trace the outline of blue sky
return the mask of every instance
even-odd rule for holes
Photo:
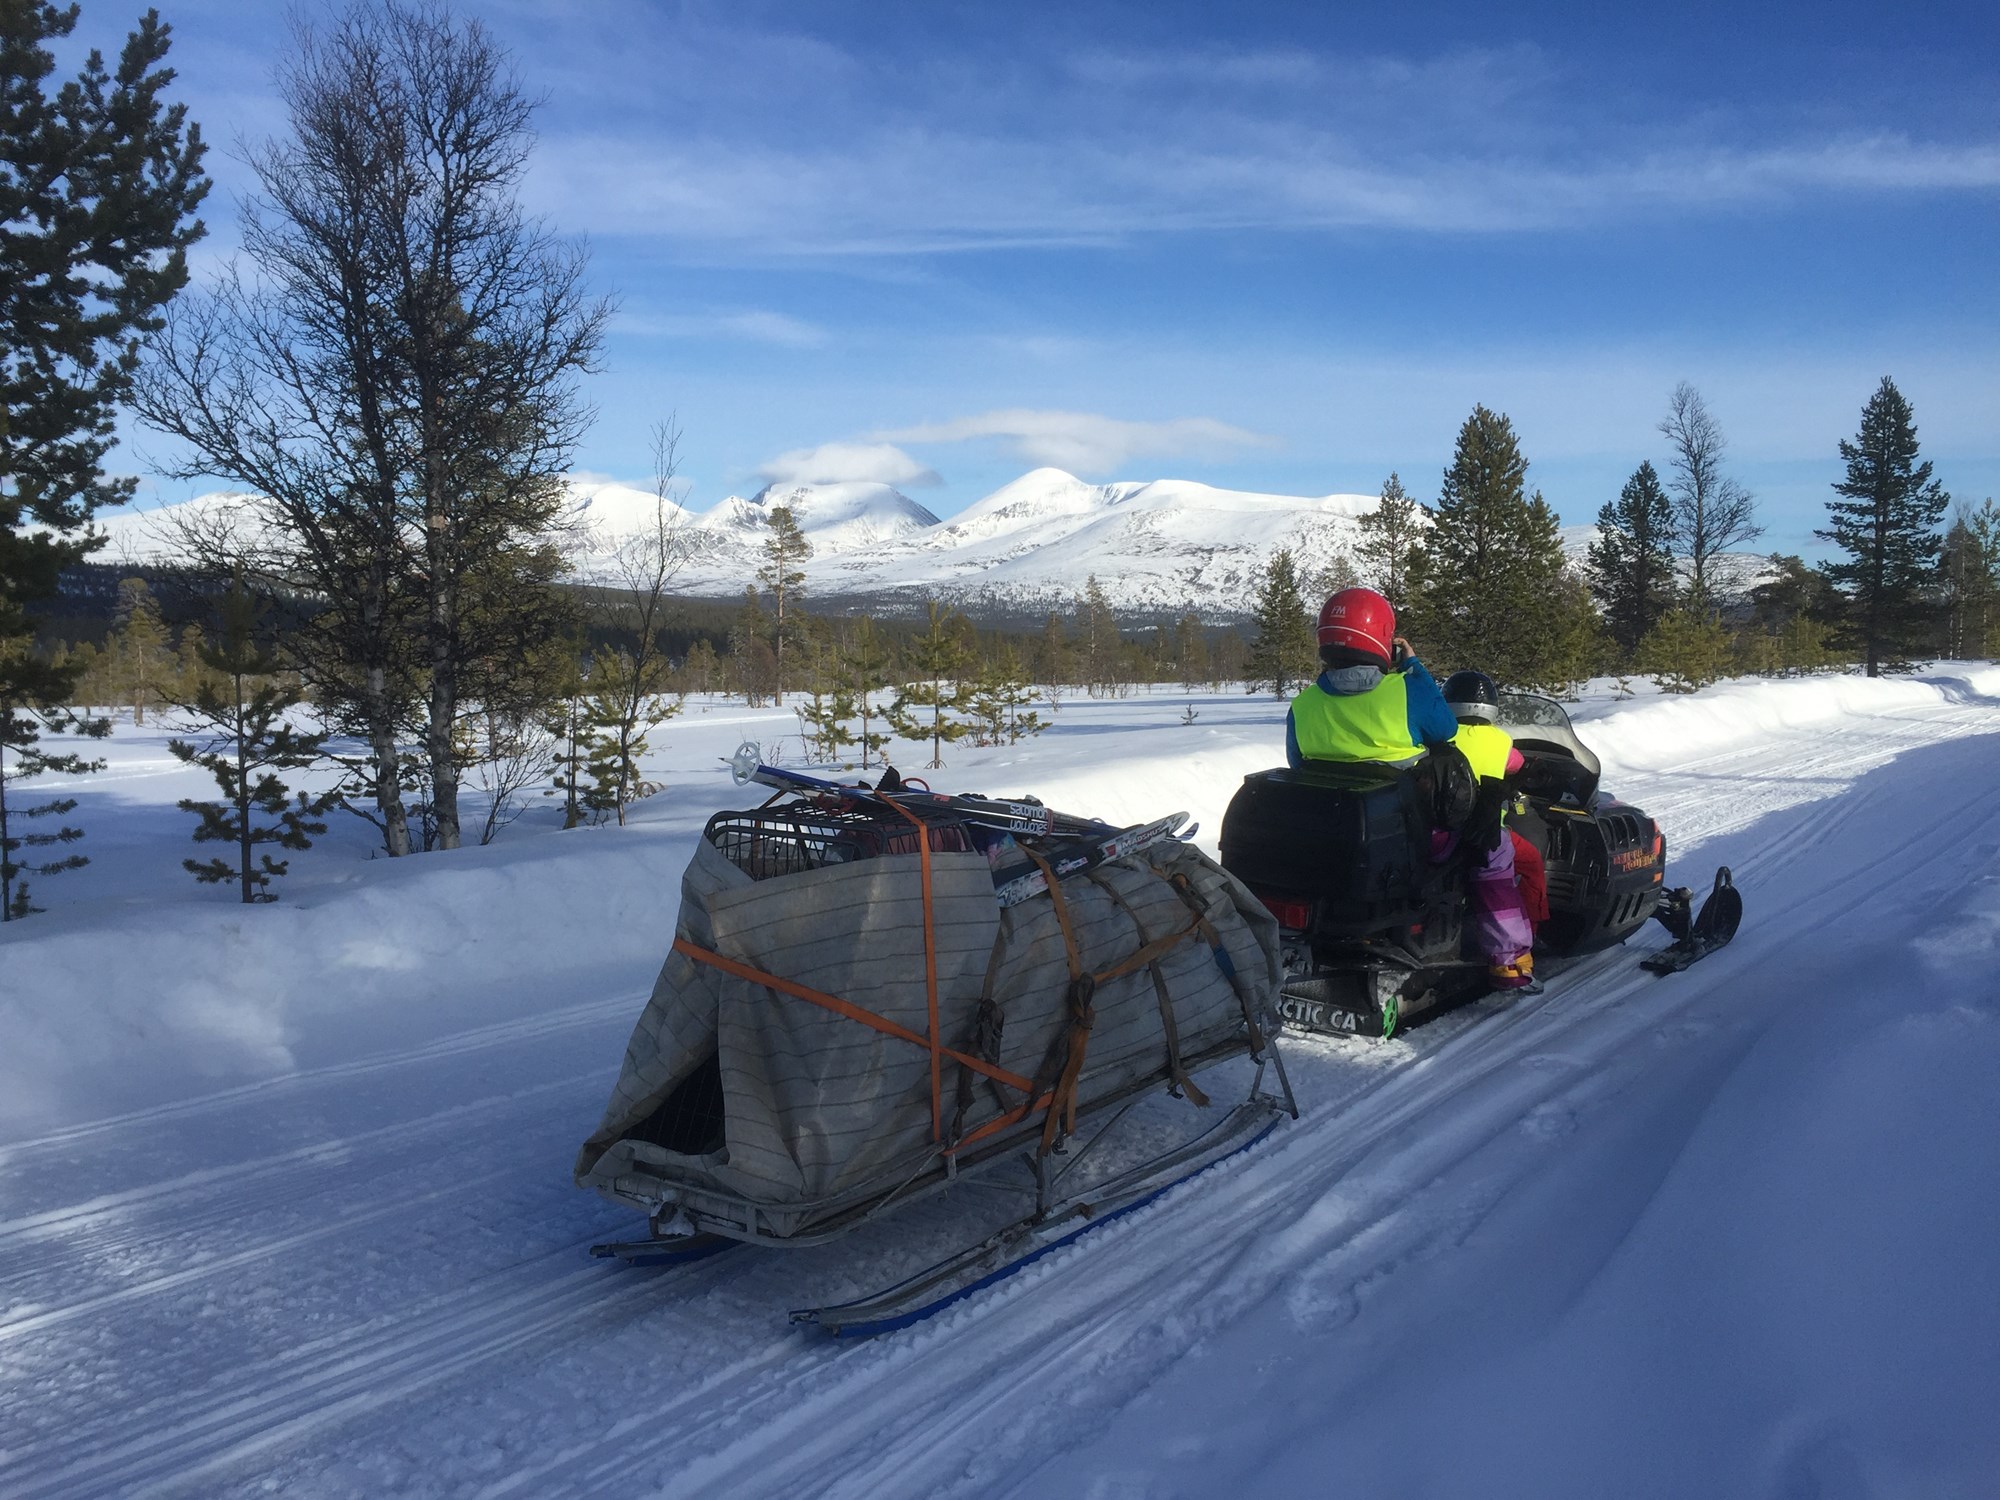
[[[641,479],[650,423],[676,413],[696,506],[782,478],[887,477],[946,514],[1038,462],[1056,462],[1092,479],[1173,477],[1289,493],[1372,492],[1393,468],[1418,497],[1433,498],[1458,426],[1476,400],[1511,414],[1538,484],[1569,522],[1589,521],[1641,458],[1664,459],[1654,428],[1676,380],[1695,381],[1731,438],[1733,471],[1761,496],[1769,546],[1805,550],[1864,400],[1886,372],[1914,402],[1927,454],[1954,495],[2000,495],[2000,8],[1938,5],[1624,6],[1129,4],[492,3],[461,6],[491,27],[545,103],[528,199],[560,228],[589,238],[595,283],[619,301],[581,467]],[[283,128],[269,76],[287,38],[279,6],[164,0],[186,99],[217,148],[206,265],[229,252],[244,175],[225,150]],[[86,0],[85,31],[110,44],[131,18],[103,0]]]

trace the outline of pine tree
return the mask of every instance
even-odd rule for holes
[[[836,685],[853,703],[853,713],[859,716],[859,734],[849,741],[860,746],[862,769],[869,767],[871,756],[879,753],[892,737],[871,728],[881,719],[874,710],[873,695],[887,686],[894,663],[888,644],[878,632],[871,617],[863,616],[856,624],[839,656],[836,669]]]
[[[905,654],[905,668],[918,679],[904,685],[888,711],[887,719],[900,738],[931,741],[933,752],[929,768],[943,767],[942,746],[962,738],[973,726],[961,716],[970,708],[975,686],[965,675],[973,660],[965,638],[970,626],[963,615],[932,600],[928,602],[925,630],[913,638]]]
[[[1840,600],[1825,576],[1795,555],[1775,554],[1769,560],[1774,573],[1750,591],[1751,616],[1738,637],[1738,659],[1745,670],[1766,674],[1792,675],[1820,670],[1832,663],[1830,622],[1838,612]]]
[[[212,674],[202,655],[208,643],[199,622],[191,622],[182,628],[175,651],[169,695],[174,702],[190,701]]]
[[[89,858],[77,852],[56,858],[46,851],[71,845],[83,837],[82,830],[59,822],[51,827],[38,822],[44,818],[63,819],[79,805],[75,797],[57,797],[24,807],[9,792],[16,782],[54,775],[85,775],[103,769],[105,762],[73,754],[51,754],[39,745],[43,732],[76,733],[99,739],[110,733],[109,719],[82,719],[60,707],[21,708],[0,700],[0,922],[17,920],[42,909],[31,904],[26,876],[49,877],[85,866]],[[22,643],[0,639],[0,659],[25,649]]]
[[[175,674],[173,657],[167,648],[167,632],[155,599],[144,579],[130,578],[121,581],[112,644],[120,686],[120,695],[133,712],[134,726],[144,726],[146,710],[162,702]]]
[[[1940,565],[1945,619],[1944,655],[1954,659],[1982,658],[1991,652],[1996,626],[2000,626],[2000,511],[1989,497],[1979,509],[1961,504],[1945,537]]]
[[[771,637],[774,644],[777,690],[781,695],[788,683],[785,666],[786,648],[796,628],[797,608],[805,592],[806,578],[802,564],[812,555],[813,547],[797,523],[790,503],[772,507],[766,515],[767,535],[762,545],[766,560],[755,576],[774,598],[775,616]],[[804,490],[795,490],[792,500],[804,499]],[[788,621],[788,601],[794,618]]]
[[[1073,657],[1067,631],[1059,611],[1050,611],[1036,645],[1033,665],[1036,678],[1044,686],[1052,712],[1058,711],[1062,692],[1071,680]]]
[[[553,696],[542,717],[542,725],[553,741],[551,756],[552,786],[543,794],[563,798],[565,831],[581,825],[591,808],[588,801],[591,784],[589,770],[592,736],[586,693],[586,677],[581,658],[581,646],[578,642],[567,658],[568,670],[555,682]]]
[[[1598,517],[1597,536],[1589,549],[1587,566],[1590,589],[1603,608],[1606,625],[1621,653],[1628,658],[1674,601],[1675,579],[1672,546],[1673,517],[1671,505],[1649,460],[1628,479],[1616,501],[1604,504]]]
[[[1309,607],[1315,607],[1337,592],[1361,585],[1362,579],[1352,560],[1346,552],[1336,551],[1325,565],[1315,570],[1302,581],[1301,590],[1302,597]]]
[[[1939,526],[1950,500],[1926,461],[1920,462],[1913,409],[1886,375],[1864,408],[1857,440],[1839,444],[1848,475],[1833,487],[1840,499],[1828,502],[1831,525],[1814,533],[1848,553],[1848,561],[1822,565],[1823,573],[1844,595],[1843,635],[1860,648],[1868,677],[1905,667],[1907,656],[1922,653],[1934,624],[1935,608],[1927,593],[1935,578],[1941,551]]]
[[[130,392],[141,336],[160,327],[161,311],[187,282],[186,251],[205,231],[192,215],[210,187],[199,166],[206,149],[181,105],[167,105],[169,28],[149,10],[125,43],[114,70],[92,49],[79,76],[50,91],[56,61],[50,48],[72,35],[77,8],[16,0],[0,9],[0,198],[5,251],[0,257],[0,716],[30,724],[65,703],[81,668],[30,650],[32,605],[55,595],[61,573],[102,543],[86,529],[95,510],[129,500],[137,479],[106,479],[101,465],[113,441],[116,410]],[[29,740],[0,743],[29,755]],[[52,772],[67,757],[42,757]]]
[[[1083,685],[1092,696],[1107,695],[1116,689],[1120,676],[1121,634],[1104,590],[1093,573],[1087,579],[1085,592],[1078,602],[1080,633],[1078,656]]]
[[[1268,687],[1275,697],[1286,698],[1314,679],[1318,671],[1315,632],[1299,582],[1293,555],[1287,547],[1273,553],[1251,611],[1257,634],[1248,652],[1246,692]]]
[[[755,586],[746,586],[742,603],[728,636],[730,668],[736,690],[743,695],[747,706],[760,707],[766,697],[777,693],[776,661],[770,642],[771,621],[763,610]]]
[[[1536,676],[1520,679],[1518,686],[1545,691],[1565,699],[1573,699],[1584,684],[1608,665],[1611,649],[1602,618],[1595,605],[1588,582],[1576,569],[1565,568],[1548,602],[1545,615],[1546,649],[1542,668]]]
[[[1691,693],[1726,676],[1730,661],[1730,639],[1727,631],[1702,609],[1691,604],[1668,612],[1639,645],[1638,666],[1654,678],[1664,692],[1675,694]]]
[[[846,726],[858,714],[854,695],[845,687],[844,672],[824,622],[810,621],[811,628],[802,644],[807,657],[804,674],[807,701],[796,708],[803,738],[814,760],[825,764],[836,760],[843,748],[856,742],[856,737]]]
[[[689,648],[681,666],[681,675],[684,691],[706,694],[713,693],[720,678],[720,663],[713,646],[706,638],[695,640]]]
[[[285,719],[301,701],[298,692],[283,678],[277,653],[258,643],[259,613],[239,578],[221,602],[221,636],[216,643],[202,647],[201,660],[207,672],[190,697],[177,705],[184,722],[178,727],[200,737],[169,739],[168,748],[179,760],[209,771],[221,792],[221,801],[181,799],[176,806],[200,818],[194,841],[235,844],[236,858],[186,859],[182,865],[202,883],[237,882],[243,903],[275,900],[270,883],[287,872],[289,862],[258,851],[265,846],[301,852],[327,827],[321,819],[337,798],[332,792],[316,797],[300,792],[295,803],[279,773],[311,766],[321,760],[328,734],[298,732]]]
[[[644,794],[640,763],[649,751],[649,733],[680,713],[684,703],[665,692],[663,680],[647,681],[631,653],[621,650],[603,651],[593,660],[588,680],[586,717],[590,738],[589,771],[597,799],[590,806],[609,808],[621,827],[625,822],[625,808]]]
[[[1017,651],[1010,644],[985,660],[975,681],[967,712],[975,727],[976,743],[985,747],[1017,743],[1022,737],[1038,735],[1047,726],[1034,711],[1023,712],[1034,700],[1034,691]]]
[[[1573,599],[1564,587],[1566,564],[1557,517],[1539,493],[1525,494],[1526,467],[1508,418],[1477,405],[1459,433],[1452,465],[1446,472],[1434,523],[1411,567],[1413,634],[1424,636],[1425,658],[1434,669],[1478,668],[1506,684],[1544,683],[1564,677]]]
[[[1188,611],[1177,622],[1173,652],[1179,671],[1181,687],[1191,691],[1208,681],[1208,656],[1201,623],[1197,615]]]
[[[1246,674],[1247,650],[1240,632],[1233,626],[1220,631],[1210,645],[1209,656],[1209,685],[1213,691],[1220,692],[1232,684],[1244,681]]]
[[[1353,554],[1362,582],[1383,594],[1394,606],[1401,607],[1409,597],[1409,572],[1412,555],[1421,544],[1425,529],[1423,507],[1406,493],[1397,474],[1392,472],[1383,486],[1377,508],[1357,519],[1359,537]]]

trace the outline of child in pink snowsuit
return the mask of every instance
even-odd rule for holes
[[[1454,740],[1482,782],[1482,803],[1494,817],[1480,834],[1495,837],[1491,849],[1476,855],[1467,884],[1474,940],[1489,965],[1489,979],[1496,988],[1517,989],[1533,986],[1532,949],[1534,932],[1518,886],[1513,842],[1494,803],[1502,794],[1498,783],[1519,771],[1525,762],[1506,731],[1498,727],[1498,686],[1486,674],[1468,671],[1454,674],[1445,684],[1444,697],[1461,725]]]

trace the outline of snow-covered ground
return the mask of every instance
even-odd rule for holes
[[[1748,903],[1737,944],[1682,976],[1657,981],[1616,952],[1567,972],[1541,996],[1462,1011],[1384,1045],[1293,1040],[1288,1051],[1305,1116],[1256,1149],[921,1327],[856,1346],[788,1328],[785,1309],[857,1293],[953,1230],[950,1199],[815,1250],[743,1251],[664,1273],[588,1261],[587,1244],[638,1226],[567,1180],[672,930],[679,871],[708,813],[741,800],[719,763],[739,739],[796,735],[791,713],[700,701],[654,737],[663,792],[628,827],[559,832],[539,807],[485,850],[372,862],[358,823],[300,857],[277,905],[246,910],[180,872],[189,819],[173,801],[205,791],[148,730],[121,728],[79,811],[96,864],[38,888],[50,912],[0,931],[0,1495],[586,1495],[1992,1495],[2000,1463],[2000,1131],[2000,668],[1943,666],[1917,680],[1724,684],[1687,700],[1592,698],[1577,714],[1614,790],[1662,820],[1679,883],[1731,864]],[[1278,758],[1283,710],[1267,699],[1162,695],[1064,704],[1049,734],[1014,749],[955,752],[938,786],[1040,794],[1059,806],[1125,821],[1186,807],[1211,841],[1240,774]]]

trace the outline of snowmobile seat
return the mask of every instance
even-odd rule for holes
[[[1279,768],[1247,775],[1226,812],[1220,839],[1222,865],[1260,895],[1312,902],[1317,908],[1316,925],[1365,932],[1412,919],[1430,904],[1438,875],[1429,861],[1432,791],[1423,763],[1407,770],[1376,764],[1315,763],[1301,768]]]

